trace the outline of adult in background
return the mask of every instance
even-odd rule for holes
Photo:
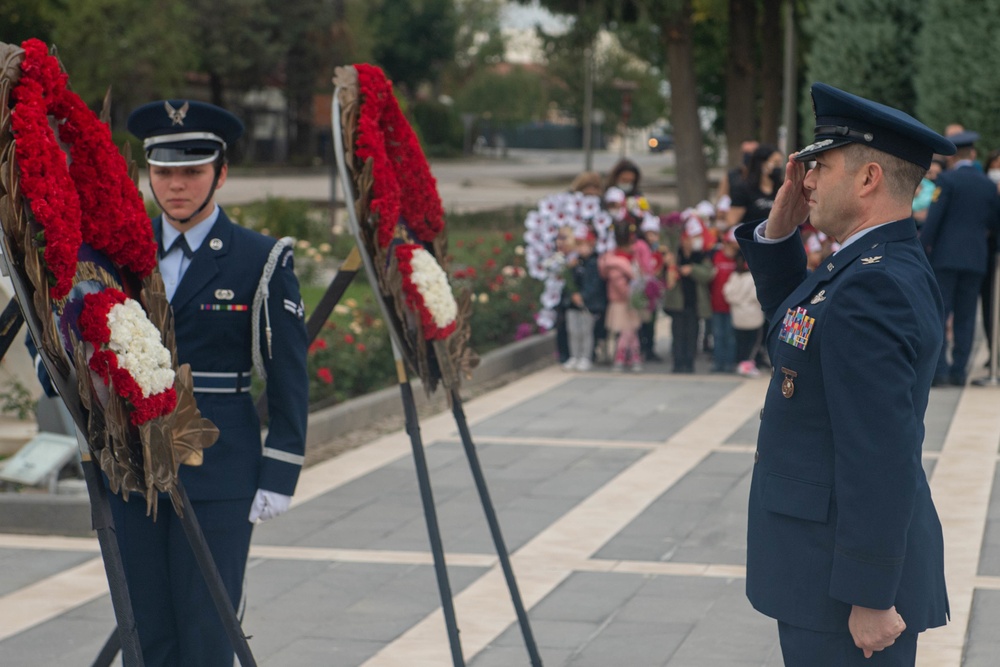
[[[163,214],[152,222],[160,249],[159,266],[173,312],[179,363],[192,365],[197,406],[221,431],[216,444],[205,450],[203,466],[181,466],[180,474],[232,604],[237,608],[242,596],[245,569],[253,524],[288,510],[304,458],[308,394],[303,310],[289,246],[233,224],[215,201],[215,193],[228,179],[227,150],[242,135],[242,121],[219,107],[194,101],[173,100],[150,103],[131,112],[127,129],[144,141],[151,189]],[[235,656],[176,515],[162,511],[155,522],[145,514],[145,502],[111,497],[112,513],[146,666],[231,666]],[[266,375],[270,430],[262,447],[260,425],[249,390],[253,366]]]
[[[994,276],[996,268],[996,255],[998,251],[998,238],[1000,232],[992,229],[987,236],[987,270],[982,281],[980,293],[984,328],[987,337],[989,356],[985,366],[989,367],[992,358],[993,342],[993,315],[992,311]],[[996,186],[1000,195],[1000,149],[996,149],[989,154],[985,163],[987,176]]]
[[[739,188],[746,177],[750,158],[760,143],[755,140],[746,140],[741,143],[741,155],[739,164],[725,171],[719,183],[715,196],[715,207],[719,214],[720,221],[726,222],[726,215],[731,207],[733,190]]]
[[[938,356],[934,386],[954,385],[962,386],[966,383],[968,366],[974,335],[977,302],[988,264],[987,235],[1000,229],[1000,198],[997,193],[997,185],[973,165],[976,155],[974,144],[980,137],[975,132],[965,131],[950,137],[957,149],[956,154],[948,159],[949,168],[937,177],[936,187],[920,237],[934,271],[944,303],[944,315],[941,323],[942,331],[946,330],[948,317],[952,316],[951,358],[949,362],[947,338],[943,342]]]
[[[949,610],[944,577],[942,531],[921,461],[925,411],[942,336],[942,301],[911,216],[912,196],[934,153],[948,155],[956,150],[950,142],[906,114],[818,82],[811,87],[816,118],[815,143],[792,155],[783,184],[766,222],[740,226],[736,233],[754,278],[760,303],[770,323],[766,338],[774,368],[762,413],[748,508],[747,594],[754,608],[776,619],[785,664],[794,667],[913,666],[918,632],[945,624]],[[797,229],[808,217],[816,229],[838,240],[842,247],[814,272],[807,272],[805,251]]]
[[[614,165],[608,175],[606,183],[606,188],[616,187],[622,191],[627,197],[637,197],[642,195],[641,184],[641,173],[637,164],[628,159],[622,158]]]
[[[772,146],[760,145],[752,153],[748,164],[746,177],[736,186],[731,189],[732,203],[726,216],[730,227],[743,222],[758,221],[767,217],[782,181],[781,168],[785,158]]]

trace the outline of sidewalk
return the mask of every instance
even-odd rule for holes
[[[744,597],[745,511],[759,412],[768,380],[709,375],[673,376],[661,365],[649,365],[645,374],[566,373],[553,366],[472,400],[465,407],[545,666],[775,667],[781,664],[775,624],[752,610]],[[279,666],[447,667],[451,663],[408,441],[404,432],[396,432],[305,470],[291,512],[256,529],[249,565],[245,629],[258,664]],[[945,529],[952,624],[922,636],[918,664],[924,667],[995,666],[1000,643],[995,629],[1000,622],[1000,495],[994,497],[1000,435],[1000,393],[993,388],[932,389],[923,459]],[[0,662],[4,665],[90,665],[114,624],[96,539],[0,535]],[[465,657],[470,667],[510,667],[529,663],[453,420],[446,412],[422,423]]]

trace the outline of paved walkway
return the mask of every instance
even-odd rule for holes
[[[744,597],[745,510],[758,418],[767,380],[713,375],[674,376],[651,364],[643,374],[567,374],[553,366],[467,403],[466,409],[545,666],[773,667],[782,664],[774,623],[753,611]],[[399,431],[304,471],[292,511],[256,530],[248,573],[248,602],[244,626],[259,664],[279,666],[447,667],[451,663],[406,434]],[[1000,641],[1000,495],[992,491],[999,477],[1000,390],[971,387],[932,389],[924,458],[946,533],[948,580],[953,614],[950,626],[924,634],[917,663],[923,667],[996,666]],[[0,535],[0,665],[89,665],[114,624],[96,540]],[[466,661],[472,667],[528,666],[528,660],[450,412],[422,423]]]

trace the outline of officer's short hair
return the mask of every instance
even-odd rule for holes
[[[888,191],[893,198],[901,200],[912,200],[917,187],[926,173],[926,169],[922,166],[890,154],[859,143],[850,143],[842,147],[845,163],[845,169],[849,172],[854,173],[866,163],[877,163],[881,167]]]

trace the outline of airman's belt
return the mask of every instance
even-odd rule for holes
[[[251,370],[241,372],[208,372],[192,371],[194,391],[204,393],[239,393],[248,392],[251,386]]]

